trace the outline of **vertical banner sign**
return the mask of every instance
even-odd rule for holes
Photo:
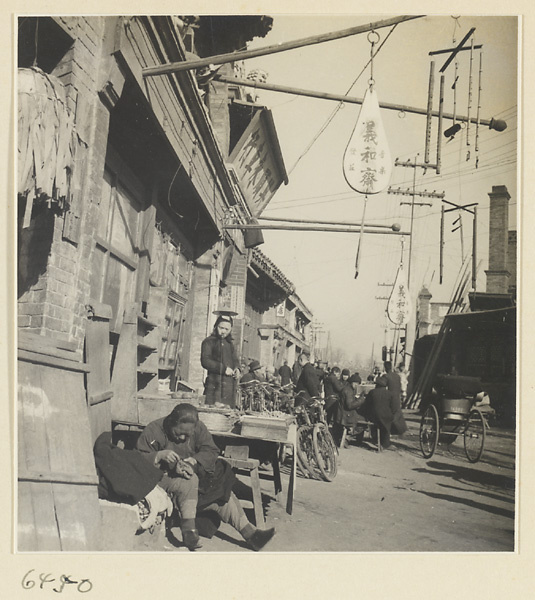
[[[406,275],[402,265],[400,265],[393,288],[392,292],[388,301],[387,308],[387,314],[390,321],[400,327],[404,326],[409,322],[412,308]]]
[[[371,86],[366,93],[359,114],[357,122],[346,149],[343,160],[343,168],[344,176],[349,186],[356,191],[363,194],[374,194],[383,191],[389,184],[392,171],[392,162],[385,131],[382,123],[377,95]]]

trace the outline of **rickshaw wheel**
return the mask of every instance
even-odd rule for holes
[[[420,424],[419,437],[420,446],[423,456],[427,459],[432,457],[437,447],[439,435],[439,419],[436,407],[432,404],[430,404],[425,411]]]
[[[464,432],[464,446],[467,459],[472,463],[479,461],[483,453],[486,434],[484,418],[479,409],[475,408],[470,411]]]

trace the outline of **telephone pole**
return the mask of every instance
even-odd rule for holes
[[[426,163],[418,163],[418,155],[416,155],[412,163],[410,159],[403,163],[396,158],[395,165],[414,169],[412,189],[405,189],[407,190],[389,188],[387,193],[402,195],[411,196],[411,203],[403,202],[400,204],[410,204],[411,208],[409,247],[408,263],[407,270],[407,283],[410,293],[412,292],[411,279],[411,271],[414,225],[414,210],[416,206],[432,206],[432,202],[416,202],[415,197],[432,198],[438,198],[443,200],[445,196],[445,192],[437,193],[436,191],[428,192],[427,190],[421,191],[416,191],[416,172],[417,168],[422,168],[425,172],[431,166]],[[417,301],[416,294],[413,294],[414,300],[411,317],[412,323],[405,325],[405,355],[412,356],[412,350],[415,338],[415,326],[417,306]]]

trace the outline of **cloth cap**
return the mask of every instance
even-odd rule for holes
[[[385,376],[381,376],[377,378],[376,382],[376,386],[379,387],[388,387],[388,380]]]
[[[258,360],[253,360],[249,365],[249,370],[252,371],[262,368]]]
[[[350,373],[349,369],[343,369],[341,373],[342,375],[346,375],[349,376],[350,374]]]

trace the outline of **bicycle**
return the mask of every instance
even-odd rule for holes
[[[294,411],[297,422],[297,452],[298,464],[302,472],[307,472],[314,479],[323,479],[328,482],[332,481],[337,473],[337,449],[326,422],[322,398],[314,397],[309,401],[297,406]]]

